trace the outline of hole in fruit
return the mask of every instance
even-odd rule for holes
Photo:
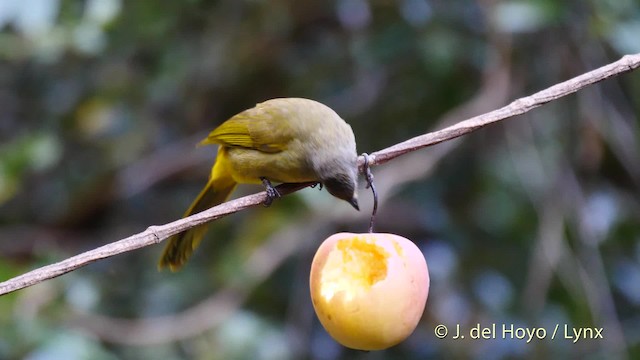
[[[367,289],[376,283],[387,278],[387,261],[389,254],[383,247],[363,237],[354,237],[349,239],[342,239],[337,242],[336,246],[330,253],[322,270],[321,281],[321,295],[326,301],[330,301],[336,294],[341,294],[347,301],[351,299],[359,292]]]

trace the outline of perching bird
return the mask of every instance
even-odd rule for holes
[[[359,209],[357,199],[357,156],[355,138],[351,127],[330,108],[316,101],[300,98],[281,98],[266,101],[234,116],[217,127],[200,144],[219,144],[217,157],[206,185],[185,213],[185,217],[225,202],[238,183],[264,183],[270,200],[279,195],[270,182],[288,183],[319,182],[334,196],[350,203],[354,208]],[[194,249],[198,246],[206,231],[207,225],[203,224],[171,237],[159,262],[159,268],[168,267],[173,271],[185,264]]]

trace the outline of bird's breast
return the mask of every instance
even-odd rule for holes
[[[286,183],[294,183],[320,181],[314,172],[306,155],[303,150],[296,146],[289,146],[284,151],[267,153],[258,150],[241,148],[225,148],[227,165],[234,180],[239,183],[260,183],[260,178],[263,177],[275,182]]]

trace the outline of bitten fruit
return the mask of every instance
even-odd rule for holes
[[[310,278],[310,288],[313,305],[317,315],[323,326],[334,339],[346,347],[362,350],[380,350],[396,345],[408,337],[415,329],[423,313],[429,291],[429,276],[426,260],[416,245],[410,240],[393,234],[371,233],[358,234],[348,233],[339,233],[331,236],[323,242],[314,256]]]

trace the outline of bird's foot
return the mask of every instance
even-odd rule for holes
[[[268,179],[264,177],[261,177],[262,182],[265,187],[266,193],[267,193],[267,197],[264,203],[264,207],[269,207],[272,203],[274,199],[282,197],[281,196],[281,195]]]
[[[317,182],[319,183],[316,183],[312,185],[311,184],[311,188],[314,188],[319,187],[320,192],[323,188],[323,184],[321,182]]]

